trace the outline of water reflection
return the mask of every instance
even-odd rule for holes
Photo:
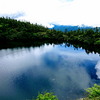
[[[27,48],[21,47],[23,48],[4,49],[0,50],[0,96],[0,100],[21,100],[32,99],[32,95],[36,97],[38,95],[38,91],[46,91],[44,90],[55,92],[55,96],[56,94],[60,100],[64,100],[77,99],[84,96],[82,94],[84,90],[85,89],[91,86],[95,83],[99,83],[97,84],[100,85],[100,80],[97,78],[100,78],[99,72],[100,68],[99,67],[100,63],[100,59],[98,55],[99,54],[91,54],[87,55],[84,50],[80,49],[76,50],[75,51],[73,46],[69,46],[68,48],[64,48],[65,44],[62,44],[62,46],[58,45],[52,46],[55,44],[49,45],[51,44],[47,45],[46,44],[39,47],[31,47]]]
[[[96,65],[95,68],[97,70],[96,74],[98,77],[99,80],[100,78],[100,60],[99,60]]]

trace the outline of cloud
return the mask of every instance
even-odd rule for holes
[[[13,17],[22,20],[30,21],[32,23],[36,23],[44,25],[45,26],[52,27],[54,26],[49,23],[56,23],[60,25],[80,25],[82,24],[90,26],[100,26],[100,19],[99,21],[100,16],[99,11],[100,7],[99,4],[99,0],[8,0],[2,0],[1,3],[2,5],[0,7],[0,15],[3,14],[16,14],[16,12],[22,12],[26,14],[23,16],[17,17]]]
[[[61,2],[69,2],[74,0],[58,0]]]
[[[46,53],[52,50],[53,46],[49,44],[50,45],[44,44],[46,45],[39,47],[41,48],[36,47],[32,48],[34,47],[26,48],[22,47],[24,48],[17,48],[19,49],[14,48],[13,50],[11,49],[4,49],[0,50],[0,62],[2,59],[2,62],[7,61],[6,62],[5,64],[6,68],[8,66],[13,66],[9,68],[11,69],[7,71],[11,71],[12,69],[13,73],[15,70],[15,73],[17,69],[20,68],[21,65],[21,69],[24,69],[26,65],[28,68],[28,66],[32,66],[34,64],[35,66],[37,62],[38,66],[41,62],[41,56]],[[31,61],[31,59],[34,59],[34,58],[30,58],[30,55],[34,55],[31,57],[35,57],[35,58],[35,60]],[[12,59],[16,59],[13,61],[12,63]],[[27,62],[27,64],[23,63],[26,62]],[[39,61],[40,59],[40,63],[38,63]],[[3,64],[1,62],[1,64],[2,66]],[[29,62],[28,59],[30,59],[30,60]],[[36,60],[37,58],[39,60]],[[20,60],[23,59],[22,61]],[[19,64],[18,62],[19,60]]]
[[[11,13],[10,18],[18,18],[25,15],[25,13],[21,12],[23,13],[17,12],[19,13],[12,14]]]
[[[18,13],[10,14],[0,14],[0,16],[4,17],[8,17],[13,18],[13,19],[18,18],[22,16],[25,16],[25,13],[23,12],[16,12]]]
[[[96,74],[98,77],[99,80],[100,78],[100,61],[98,61],[95,67],[96,71],[97,70]]]

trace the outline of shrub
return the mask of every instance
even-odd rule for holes
[[[47,92],[46,94],[46,91],[44,95],[39,93],[38,94],[38,95],[36,100],[58,100],[57,96],[55,94],[54,96],[52,92],[50,93]],[[31,99],[34,100],[34,99],[35,98]]]
[[[99,100],[100,100],[100,86],[99,86],[96,84],[94,84],[94,87],[86,89],[86,92],[89,92],[85,94],[87,94],[87,95],[90,99],[97,100],[93,98],[98,98],[99,96]]]
[[[100,45],[100,40],[98,40],[93,44],[96,45]]]

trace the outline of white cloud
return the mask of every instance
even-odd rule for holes
[[[99,80],[100,78],[100,61],[98,61],[95,67],[96,71],[97,70],[96,74],[98,77]]]
[[[24,48],[17,48],[16,50],[16,48],[12,50],[13,49],[4,49],[0,50],[0,61],[2,61],[2,63],[0,63],[1,65],[0,67],[2,67],[2,65],[4,70],[5,69],[7,68],[7,66],[10,66],[9,69],[10,67],[10,71],[8,68],[8,73],[9,71],[12,72],[17,72],[18,68],[22,69],[22,70],[27,68],[27,67],[35,65],[40,65],[42,61],[41,58],[42,55],[52,50],[53,46],[49,44],[49,45],[46,44],[40,47],[41,48],[36,47],[32,48],[34,47],[26,48],[22,47]],[[31,59],[30,56],[30,55],[33,55]],[[29,61],[27,60],[30,59]],[[27,62],[26,64],[24,63]],[[4,67],[5,64],[5,68],[4,68]],[[34,58],[35,56],[35,60]],[[13,63],[12,61],[13,59]],[[34,60],[31,60],[32,59]],[[7,63],[4,63],[5,62]],[[26,65],[26,68],[25,67]]]
[[[16,12],[20,12],[25,13],[25,16],[23,16],[16,19],[22,19],[28,21],[30,21],[32,23],[36,23],[41,24],[45,26],[51,27],[53,26],[49,24],[52,23],[56,23],[64,25],[79,25],[84,24],[90,26],[100,26],[100,19],[99,21],[100,16],[99,11],[100,7],[99,4],[99,0],[67,0],[2,0],[0,4],[3,4],[1,5],[0,6],[0,16],[6,14],[15,14]]]

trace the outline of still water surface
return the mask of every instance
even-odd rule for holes
[[[31,100],[33,96],[36,98],[38,94],[38,91],[43,92],[47,90],[47,92],[55,92],[55,94],[59,99],[60,100],[74,100],[79,98],[84,97],[83,94],[84,89],[86,89],[92,86],[96,83],[96,84],[100,85],[100,57],[98,53],[94,54],[87,54],[82,48],[75,51],[73,46],[67,47],[65,48],[64,42],[61,47],[61,45],[56,45],[50,44],[48,45],[46,44],[39,47],[30,47],[26,48],[24,47],[20,48],[6,49],[1,49],[0,52],[0,100],[24,100],[29,99]]]

